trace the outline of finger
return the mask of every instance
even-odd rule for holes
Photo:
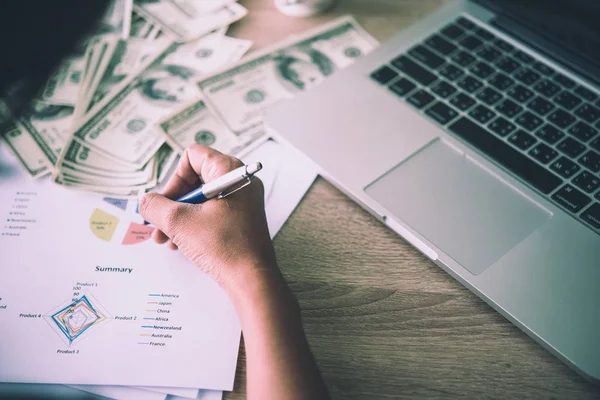
[[[186,149],[188,163],[189,167],[198,175],[203,182],[208,182],[231,171],[244,165],[239,159],[222,153],[209,147],[201,145],[192,145]]]
[[[158,229],[155,229],[152,233],[152,239],[158,244],[162,244],[166,243],[169,239],[163,232]]]
[[[169,249],[174,250],[178,250],[178,246],[176,245],[175,245],[171,240],[168,244]]]
[[[191,205],[186,204],[173,201],[157,193],[152,192],[145,195],[140,201],[139,211],[143,218],[153,224],[169,238],[173,238],[174,234],[188,226],[190,214],[193,210]]]
[[[179,162],[175,171],[167,183],[162,193],[166,197],[172,199],[178,198],[186,194],[200,186],[201,182],[199,175],[189,166],[188,152],[185,151]]]

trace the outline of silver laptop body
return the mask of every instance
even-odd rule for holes
[[[569,213],[570,190],[551,180],[539,183],[535,191],[528,180],[518,176],[499,162],[504,155],[489,156],[481,147],[493,153],[498,146],[478,142],[479,138],[470,136],[468,141],[426,115],[390,90],[388,85],[379,84],[370,77],[372,73],[461,16],[491,32],[511,45],[595,93],[600,93],[598,88],[489,23],[497,16],[492,11],[472,2],[458,1],[446,6],[401,33],[350,68],[336,73],[319,86],[271,109],[267,118],[267,125],[276,138],[299,150],[315,162],[323,176],[525,332],[581,374],[594,381],[600,380],[600,231],[591,223],[582,222],[579,212]],[[475,119],[460,110],[457,119]],[[527,174],[542,173],[536,169],[528,168]],[[525,156],[532,149],[520,150],[512,145]],[[560,196],[561,206],[552,196]]]

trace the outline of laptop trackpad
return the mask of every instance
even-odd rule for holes
[[[389,217],[395,216],[417,232],[473,274],[481,273],[550,218],[551,214],[440,140],[433,142],[365,188],[366,193],[392,213]]]

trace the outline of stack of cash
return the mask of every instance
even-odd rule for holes
[[[4,132],[0,133],[30,175],[36,178],[51,174],[54,182],[72,188],[90,191],[117,198],[135,197],[160,183],[178,156],[155,128],[155,123],[163,116],[200,93],[195,84],[196,80],[239,60],[253,44],[249,41],[235,39],[225,36],[228,26],[246,15],[247,10],[233,0],[113,0],[95,33],[87,38],[77,51],[64,60],[23,115]]]
[[[221,151],[235,154],[266,137],[262,118],[268,107],[320,83],[326,77],[347,66],[377,47],[377,42],[350,17],[344,17],[300,35],[295,35],[264,51],[242,58],[251,46],[252,42],[226,37],[227,26],[243,17],[248,11],[233,0],[116,0],[104,19],[99,32],[87,40],[79,54],[74,54],[61,65],[28,111],[2,136],[33,178],[51,174],[54,182],[66,187],[94,192],[114,198],[136,198],[161,182],[184,149],[194,143],[209,145]]]

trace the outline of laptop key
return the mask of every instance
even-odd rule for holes
[[[519,116],[515,121],[519,125],[523,128],[529,131],[533,131],[543,124],[543,120],[538,117],[532,113],[528,111],[526,111]]]
[[[454,81],[464,74],[464,72],[453,64],[447,63],[438,70],[438,73],[442,76],[451,81]]]
[[[587,222],[595,228],[600,230],[600,203],[594,203],[583,212],[580,216],[580,218]]]
[[[515,82],[513,79],[502,73],[497,73],[497,74],[492,77],[493,78],[488,79],[488,84],[495,87],[496,88],[501,91],[504,91],[513,85]]]
[[[582,154],[585,149],[585,146],[576,140],[570,138],[566,138],[561,142],[557,145],[557,149],[568,156],[574,158]]]
[[[550,169],[557,173],[564,178],[568,179],[578,172],[582,168],[575,163],[566,157],[562,156],[560,158],[551,164]]]
[[[456,24],[457,23],[464,28],[470,30],[474,28],[475,26],[475,24],[469,20],[464,17],[460,17],[456,20]]]
[[[491,87],[487,87],[478,93],[476,97],[483,102],[488,105],[492,105],[496,103],[500,100],[501,100],[503,96],[497,91],[491,88]]]
[[[436,52],[445,56],[449,55],[457,49],[457,46],[451,43],[439,35],[435,34],[426,39],[425,44]]]
[[[494,39],[495,37],[495,35],[485,29],[481,27],[479,27],[475,29],[474,32],[478,37],[486,41],[489,41]]]
[[[401,97],[405,96],[416,88],[416,84],[406,78],[402,78],[388,87],[392,92]]]
[[[436,69],[437,68],[444,63],[444,59],[423,46],[419,45],[410,49],[408,53],[414,58],[422,63],[432,69]]]
[[[466,76],[462,78],[457,82],[458,86],[468,92],[471,93],[475,92],[483,86],[483,83],[471,76]]]
[[[464,67],[468,67],[471,64],[476,60],[476,58],[470,54],[464,51],[461,50],[456,52],[451,56],[452,61],[453,61],[460,66]]]
[[[458,112],[442,102],[437,102],[426,110],[424,113],[431,117],[438,122],[443,125],[447,124],[458,116]]]
[[[599,151],[600,151],[600,136],[599,136],[590,142],[590,146],[595,149]]]
[[[524,103],[534,96],[534,93],[530,90],[523,86],[519,84],[515,86],[508,90],[507,94],[518,102],[520,103]]]
[[[466,35],[458,41],[458,44],[462,47],[468,50],[473,51],[474,51],[483,45],[483,42],[478,38],[472,35]]]
[[[572,180],[573,184],[582,190],[587,193],[592,193],[596,191],[600,185],[600,177],[595,176],[587,171],[582,171],[579,175]]]
[[[553,79],[553,80],[561,85],[566,88],[572,88],[575,86],[575,82],[571,79],[559,73],[557,73],[557,74]]]
[[[520,113],[523,109],[523,107],[522,107],[511,100],[508,99],[504,99],[497,107],[496,105],[496,110],[505,116],[509,118],[512,118]]]
[[[416,108],[420,109],[426,106],[436,98],[424,90],[419,90],[411,95],[411,96],[407,98],[407,102],[411,104]]]
[[[466,117],[462,117],[451,125],[449,126],[449,130],[473,146],[544,194],[548,194],[556,189],[563,182],[560,178],[544,168],[528,157],[512,147],[501,139],[496,137],[484,128],[480,126]]]
[[[386,84],[396,77],[398,77],[398,73],[391,68],[387,66],[384,66],[379,69],[375,71],[370,75],[373,79],[382,84]]]
[[[578,86],[575,90],[575,93],[582,97],[584,99],[588,101],[593,102],[597,99],[598,99],[598,95],[589,89],[582,86]]]
[[[537,92],[548,98],[550,98],[560,91],[560,87],[556,84],[548,80],[544,80],[535,84],[534,89]]]
[[[392,65],[397,68],[408,76],[424,86],[428,86],[432,83],[437,80],[436,75],[426,69],[410,59],[403,54],[392,61]]]
[[[553,149],[543,143],[540,143],[530,150],[528,154],[532,156],[535,159],[543,164],[547,164],[548,163],[558,156],[558,153]]]
[[[564,133],[553,126],[549,124],[546,124],[535,133],[535,135],[544,141],[549,144],[553,144],[564,137],[565,135]]]
[[[493,121],[488,126],[490,130],[499,136],[504,137],[506,136],[516,129],[516,125],[515,125],[509,121],[502,117],[498,117]]]
[[[575,111],[575,115],[589,123],[593,123],[600,118],[600,109],[599,109],[588,103],[584,104]]]
[[[503,40],[498,38],[494,41],[494,45],[501,49],[504,52],[511,52],[514,50],[514,46]]]
[[[552,199],[572,213],[577,213],[582,210],[585,206],[591,202],[590,198],[574,187],[568,184],[563,186],[559,191],[552,196]]]
[[[538,72],[547,77],[552,75],[554,74],[554,70],[550,67],[543,63],[538,61],[537,61],[533,63],[532,67]]]
[[[554,98],[554,101],[560,105],[561,106],[568,110],[571,110],[582,102],[583,101],[576,96],[568,92],[564,91],[563,91]]]
[[[564,129],[571,125],[575,121],[575,117],[565,111],[561,109],[557,109],[548,115],[547,119],[554,124],[560,128]]]
[[[598,131],[590,126],[583,122],[577,122],[575,125],[571,126],[567,132],[571,135],[580,140],[584,142],[588,141],[596,135]]]
[[[450,103],[457,108],[462,111],[465,111],[472,107],[476,102],[475,100],[466,94],[463,93],[459,93],[450,100]]]
[[[488,64],[484,62],[478,62],[470,68],[470,72],[480,78],[484,79],[491,75],[491,74],[495,72],[495,69]]]
[[[446,81],[441,80],[437,82],[431,87],[432,92],[433,92],[442,98],[446,98],[450,96],[455,93],[457,89]]]
[[[513,72],[519,68],[520,68],[520,64],[517,61],[510,57],[503,57],[498,61],[496,62],[496,66],[503,71],[509,74],[513,73]]]
[[[514,74],[514,77],[526,85],[531,85],[540,79],[541,77],[539,74],[530,69],[525,68],[518,71]]]
[[[513,54],[513,56],[519,60],[521,62],[528,64],[532,63],[534,60],[534,58],[526,53],[520,50],[516,50]]]
[[[463,35],[466,31],[464,29],[455,24],[449,24],[441,30],[441,33],[445,36],[450,39],[456,39]]]
[[[478,51],[477,54],[479,57],[489,62],[493,62],[503,54],[497,49],[491,46],[488,46]]]
[[[509,137],[508,141],[516,146],[522,150],[526,150],[538,141],[534,137],[523,130],[519,130]]]
[[[536,113],[541,116],[545,115],[555,108],[553,104],[547,100],[539,96],[535,98],[529,103],[528,103],[527,107],[532,110]]]
[[[583,156],[578,160],[579,164],[589,169],[595,173],[600,171],[600,154],[592,150],[590,150]]]
[[[479,105],[469,112],[470,116],[477,121],[482,124],[486,124],[488,122],[496,116],[496,114],[488,108],[482,105]]]

